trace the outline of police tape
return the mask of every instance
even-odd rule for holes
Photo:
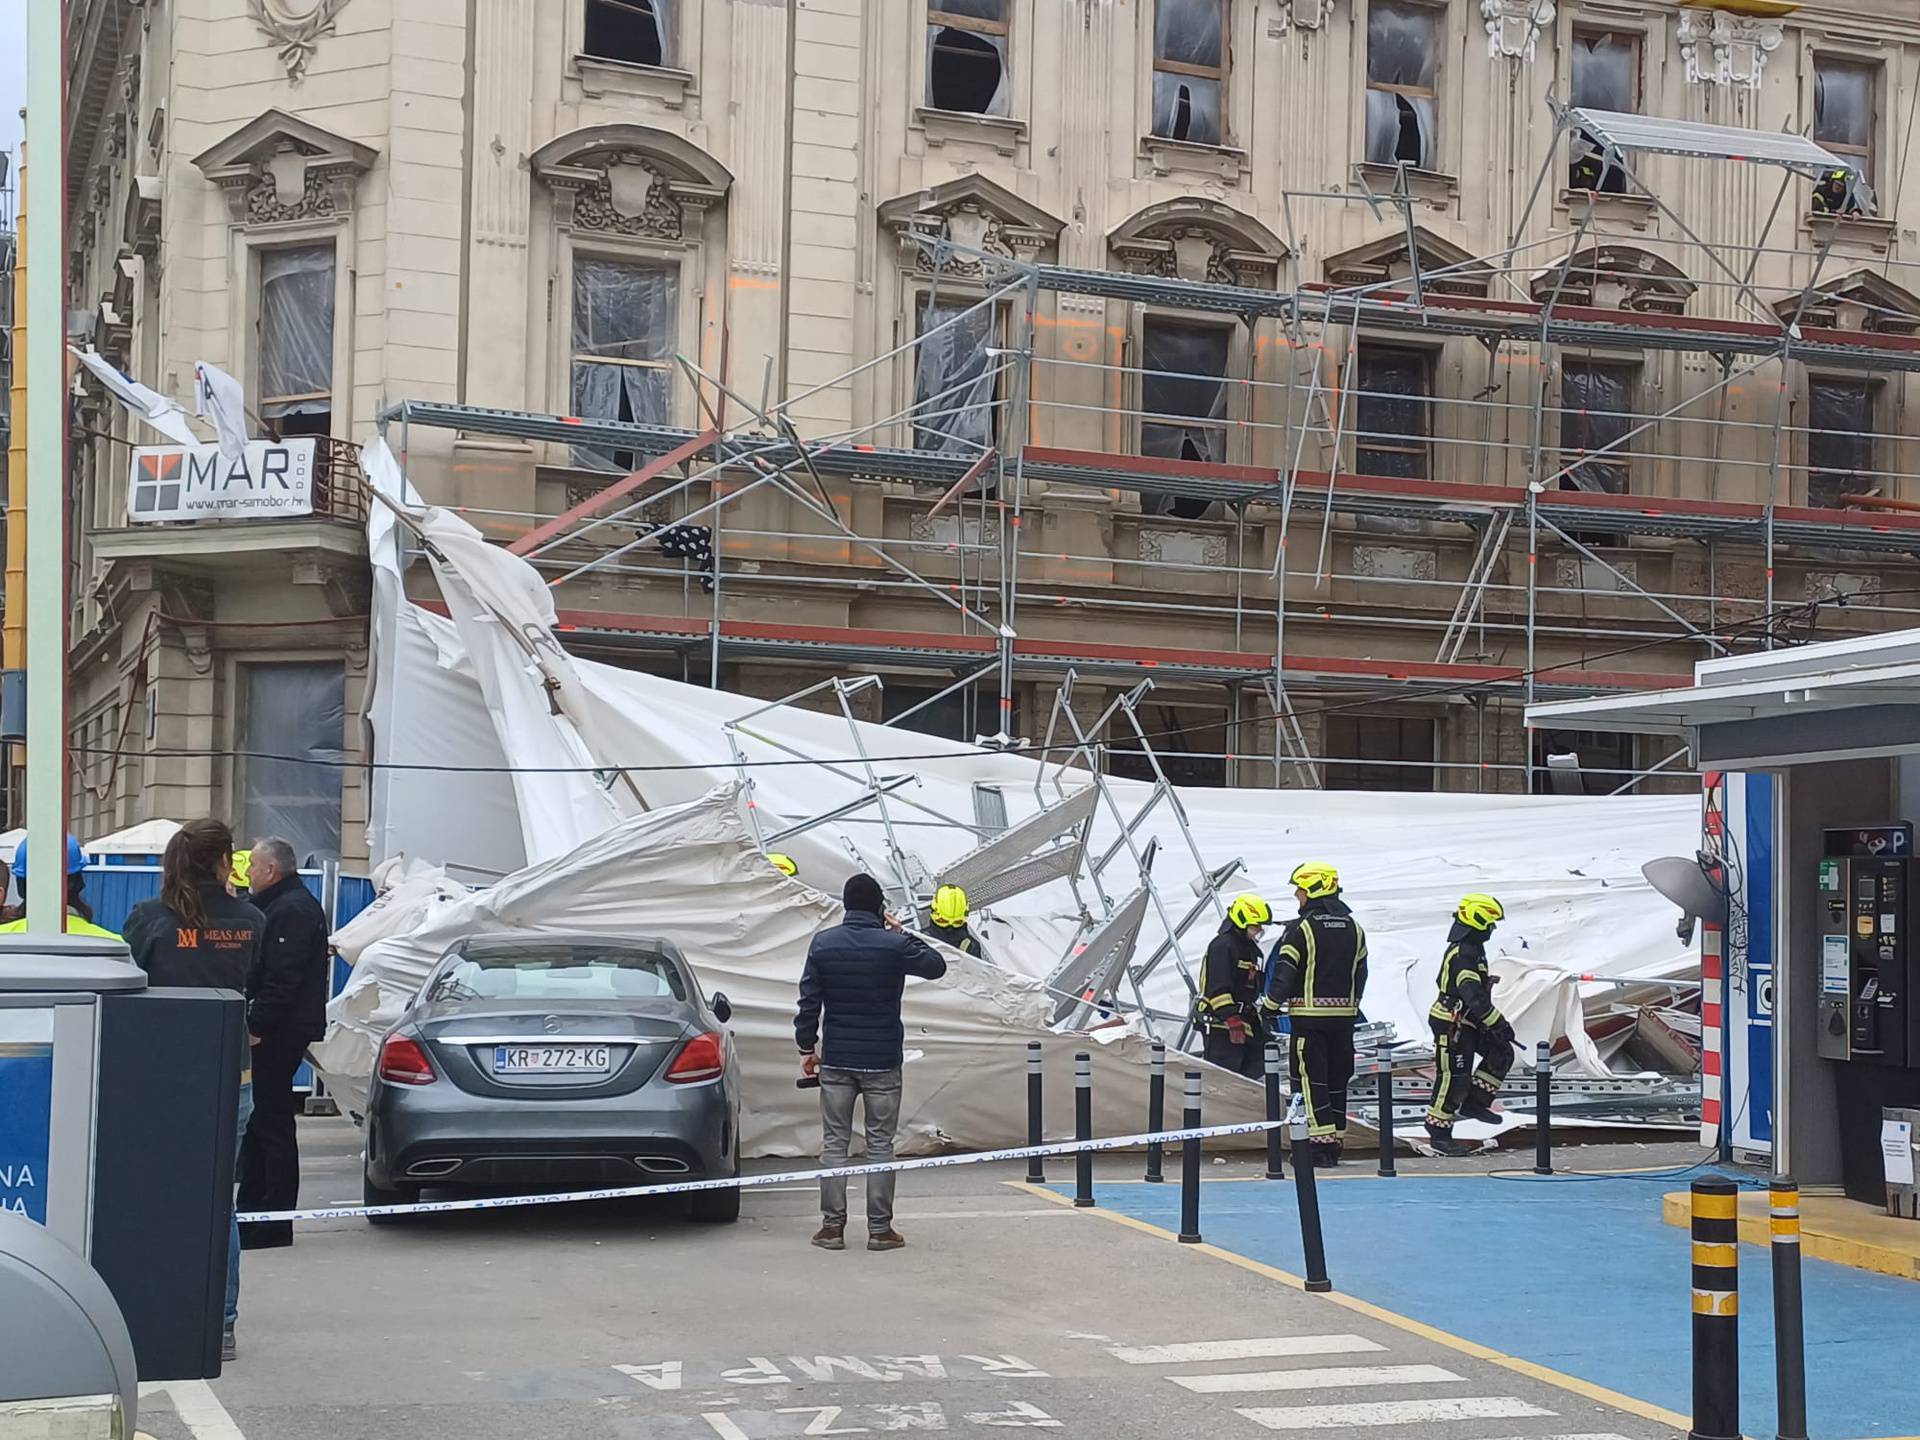
[[[1254,1134],[1288,1126],[1289,1120],[1251,1122],[1019,1147],[809,1170],[645,1185],[403,1204],[367,1205],[240,1213],[234,1218],[239,1223],[327,1220],[429,1214],[683,1194],[717,1190],[758,1188],[766,1186],[1064,1155]]]

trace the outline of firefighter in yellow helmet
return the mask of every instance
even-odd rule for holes
[[[797,875],[797,864],[792,858],[782,853],[768,853],[766,857],[772,866],[788,877],[793,877]]]
[[[1814,213],[1847,214],[1859,214],[1862,209],[1855,181],[1855,173],[1850,167],[1842,166],[1821,175],[1812,192],[1810,207]]]
[[[1488,965],[1485,942],[1504,915],[1502,903],[1489,894],[1477,893],[1464,896],[1457,906],[1438,978],[1438,995],[1429,1013],[1436,1051],[1435,1084],[1426,1123],[1434,1150],[1443,1155],[1470,1154],[1473,1147],[1454,1138],[1453,1127],[1458,1116],[1490,1121],[1497,1118],[1493,1100],[1515,1061],[1514,1029],[1494,1004],[1491,992],[1495,982]]]
[[[968,955],[982,956],[984,952],[979,940],[969,927],[969,901],[963,888],[953,885],[942,885],[937,888],[930,909],[930,924],[924,933]]]
[[[1354,1034],[1367,977],[1367,941],[1363,930],[1344,901],[1337,869],[1321,861],[1299,865],[1290,876],[1301,912],[1283,931],[1270,954],[1260,1007],[1269,1022],[1286,1013],[1291,1033],[1290,1069],[1293,1091],[1307,1107],[1311,1163],[1324,1167],[1339,1163],[1347,1125],[1347,1093],[1354,1066]]]
[[[1261,968],[1260,938],[1272,915],[1266,900],[1249,892],[1234,899],[1216,936],[1210,941],[1202,962],[1195,1018],[1203,1033],[1206,1061],[1251,1078],[1259,1078],[1264,1068],[1264,1032],[1257,1013]]]

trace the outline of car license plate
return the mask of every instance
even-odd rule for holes
[[[495,1047],[494,1069],[500,1074],[551,1074],[608,1072],[611,1067],[611,1054],[609,1046],[525,1045],[502,1045]]]

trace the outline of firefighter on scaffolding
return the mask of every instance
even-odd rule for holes
[[[1347,1126],[1347,1093],[1354,1067],[1354,1033],[1367,978],[1367,941],[1363,930],[1342,898],[1338,873],[1331,865],[1311,861],[1296,868],[1291,877],[1301,913],[1288,924],[1271,952],[1259,1011],[1270,1026],[1284,1010],[1291,1030],[1290,1073],[1294,1093],[1304,1104],[1309,1122],[1310,1156],[1295,1161],[1329,1167],[1339,1162]]]
[[[1264,1069],[1264,1039],[1256,1008],[1261,991],[1261,950],[1258,942],[1271,917],[1269,905],[1258,895],[1244,893],[1234,900],[1222,925],[1205,952],[1201,968],[1196,1018],[1204,1033],[1204,1057],[1208,1062],[1250,1078],[1260,1078]]]
[[[1467,894],[1458,904],[1439,973],[1438,996],[1429,1013],[1436,1053],[1435,1085],[1426,1123],[1434,1150],[1443,1155],[1471,1154],[1472,1147],[1454,1137],[1454,1123],[1462,1115],[1481,1121],[1497,1121],[1494,1098],[1514,1063],[1514,1030],[1492,1001],[1493,978],[1486,957],[1486,942],[1505,913],[1500,902],[1489,894]]]

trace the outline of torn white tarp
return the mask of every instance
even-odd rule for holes
[[[377,1041],[391,1027],[435,961],[458,938],[480,935],[588,932],[666,938],[681,947],[708,993],[726,994],[743,1069],[743,1149],[749,1155],[805,1156],[818,1150],[818,1101],[799,1089],[793,1029],[797,979],[813,933],[840,920],[839,903],[766,865],[747,828],[741,787],[731,783],[693,801],[627,819],[575,849],[459,899],[429,901],[422,919],[405,934],[391,934],[362,948],[345,992],[330,1006],[330,1034],[310,1052],[343,1105],[361,1107]],[[908,1057],[900,1149],[907,1153],[1019,1143],[1024,1137],[1026,1043],[1042,1037],[1054,1056],[1050,1135],[1071,1134],[1070,1052],[1077,1047],[1095,1052],[1097,1123],[1102,1133],[1126,1133],[1144,1122],[1147,1045],[1126,1035],[1104,1045],[1044,1032],[1050,1000],[1041,986],[950,950],[948,971],[939,982],[909,981],[903,1005]],[[1208,1124],[1259,1119],[1262,1096],[1245,1082],[1209,1070]]]
[[[69,351],[107,391],[144,423],[177,444],[193,446],[203,443],[188,424],[185,410],[175,402],[135,380],[93,350],[82,351],[69,346]]]

